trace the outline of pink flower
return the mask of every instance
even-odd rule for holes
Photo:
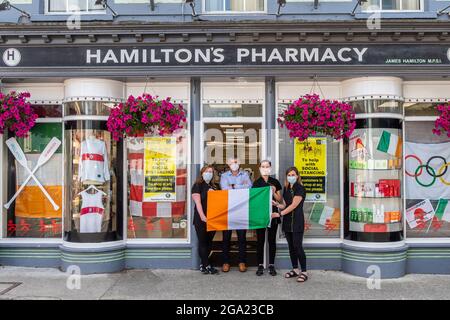
[[[328,135],[337,140],[350,136],[356,126],[355,119],[355,114],[351,105],[344,103],[322,99],[316,94],[309,95],[307,94],[292,102],[288,108],[278,116],[277,121],[281,128],[286,127],[291,138],[297,138],[301,140],[305,140],[310,136],[320,133]]]
[[[145,94],[136,98],[132,96],[128,97],[127,102],[120,104],[111,110],[107,125],[108,129],[112,134],[114,141],[127,136],[135,135],[140,132],[152,134],[158,132],[159,135],[171,134],[176,130],[183,127],[182,124],[186,122],[186,114],[182,105],[175,106],[171,103],[170,98],[159,100],[157,96],[153,96]]]

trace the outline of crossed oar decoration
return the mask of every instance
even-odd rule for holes
[[[28,168],[27,159],[23,151],[14,136],[6,141],[6,144],[13,155],[17,161],[29,174],[29,175],[11,199],[4,206],[7,210],[26,186],[30,179],[34,178],[33,179],[49,201],[52,205],[55,211],[59,209],[59,207],[34,175],[37,170],[47,162],[48,162],[53,155],[57,150],[61,144],[61,142],[58,138],[54,137],[51,140],[47,145],[39,157],[36,165],[32,171]]]

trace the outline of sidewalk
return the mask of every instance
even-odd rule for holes
[[[260,278],[255,275],[255,269],[250,268],[247,273],[239,273],[235,267],[229,274],[209,275],[203,275],[198,272],[190,270],[130,270],[114,274],[102,274],[81,276],[81,289],[69,290],[66,285],[68,275],[56,269],[45,269],[14,267],[0,267],[0,299],[155,299],[316,299],[437,299],[450,298],[450,275],[408,275],[400,279],[390,280],[381,280],[381,290],[368,290],[366,279],[348,275],[341,272],[312,270],[307,283],[298,284],[292,279],[283,279],[282,274],[285,270],[279,270],[279,275],[275,277],[266,274]],[[2,295],[1,292],[11,287],[15,281],[21,284]]]

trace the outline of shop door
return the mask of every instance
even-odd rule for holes
[[[221,174],[228,170],[227,161],[230,157],[237,157],[240,161],[240,169],[247,171],[252,181],[259,177],[259,173],[258,165],[261,160],[262,148],[263,144],[261,131],[262,127],[262,122],[242,123],[235,122],[231,123],[225,123],[204,123],[204,151],[203,159],[205,164],[211,164],[215,167],[216,173],[216,182],[219,183]],[[247,240],[247,264],[250,266],[256,266],[256,232],[248,229],[246,238]],[[211,257],[214,265],[218,266],[222,266],[222,232],[217,232],[214,239],[213,248]],[[233,231],[231,241],[230,257],[232,266],[238,265],[238,244],[236,232]]]

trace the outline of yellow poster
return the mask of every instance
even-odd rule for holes
[[[144,140],[144,174],[145,178],[144,193],[144,201],[148,202],[159,201],[157,202],[168,201],[176,201],[176,137],[145,137]]]
[[[297,167],[302,178],[302,181],[307,193],[305,201],[324,202],[326,201],[326,184],[327,162],[326,150],[327,140],[325,137],[315,138],[309,138],[303,142],[295,138],[294,153],[294,165]]]

